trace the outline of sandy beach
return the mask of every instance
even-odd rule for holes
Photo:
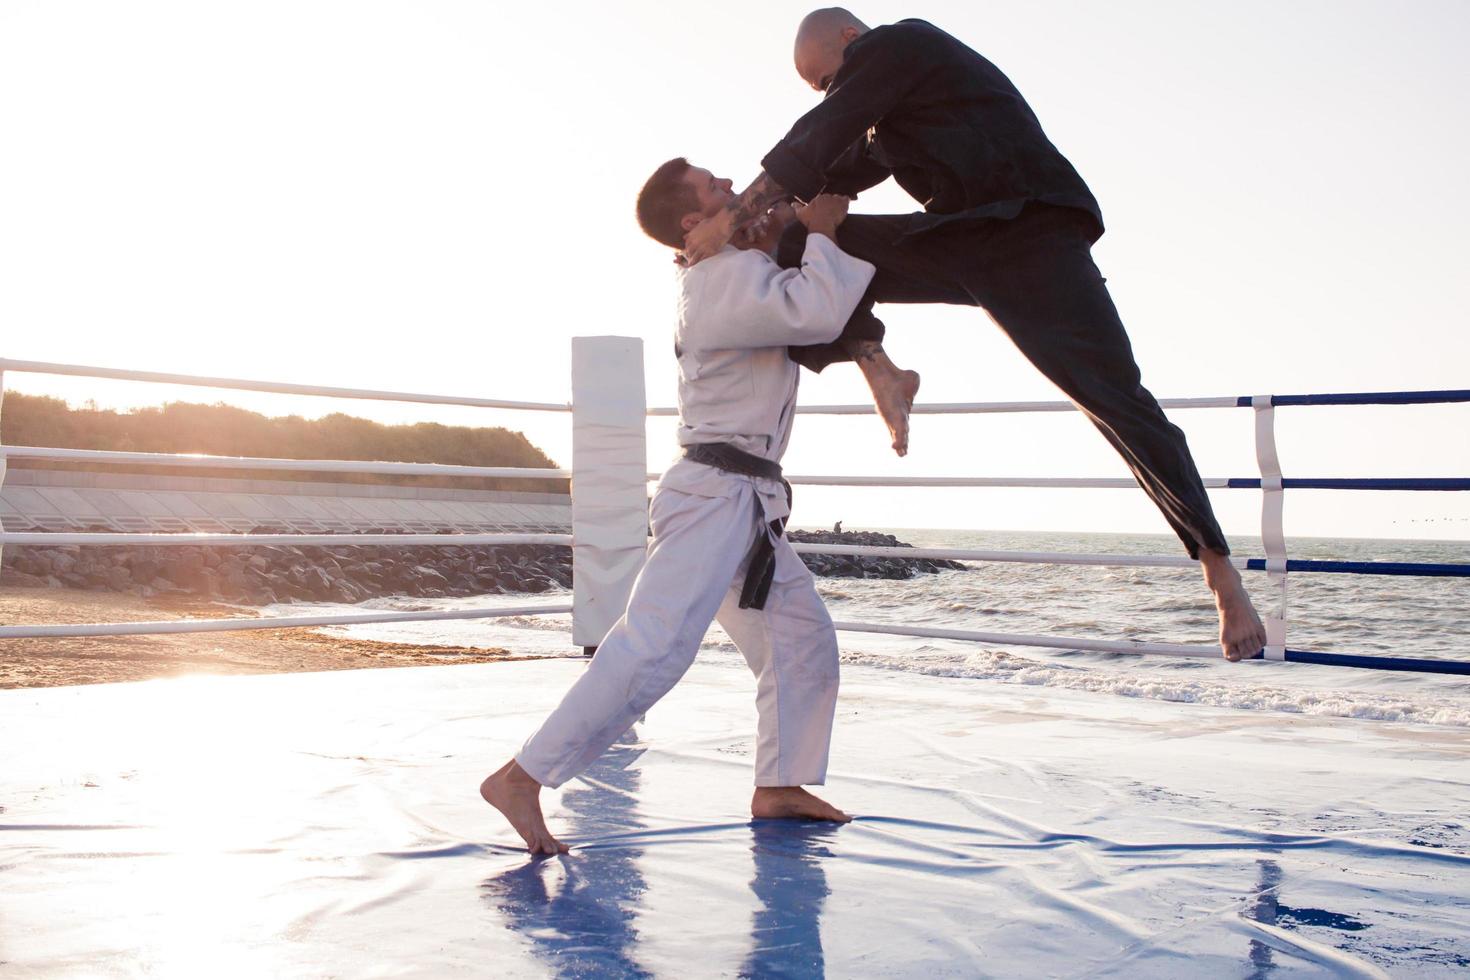
[[[517,659],[508,650],[390,643],[335,637],[304,628],[217,633],[122,637],[44,638],[0,641],[0,688],[25,688],[107,683],[196,674],[245,674],[288,673],[452,663],[456,664]],[[249,609],[200,600],[161,597],[146,599],[131,595],[88,590],[0,587],[0,623],[18,624],[144,621],[249,616]]]

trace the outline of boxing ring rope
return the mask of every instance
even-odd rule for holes
[[[0,457],[19,459],[221,469],[229,468],[319,472],[347,472],[392,475],[416,475],[513,479],[570,479],[573,471],[565,469],[478,466],[344,460],[311,460],[183,454],[90,450],[0,445]]]
[[[0,397],[6,370],[303,395],[568,413],[573,414],[573,468],[545,469],[341,460],[297,460],[0,446],[0,485],[9,459],[169,466],[526,479],[573,479],[573,534],[340,534],[21,533],[0,531],[0,545],[71,544],[99,546],[268,545],[381,546],[572,545],[576,562],[573,605],[170,622],[0,627],[0,637],[128,635],[573,613],[573,643],[593,646],[624,605],[646,543],[646,482],[660,476],[646,471],[645,419],[678,415],[674,408],[645,406],[640,342],[626,338],[577,338],[573,344],[573,400],[569,403],[519,401],[268,382],[0,359]],[[1254,413],[1259,476],[1205,479],[1206,488],[1260,490],[1263,497],[1262,536],[1266,557],[1231,557],[1236,569],[1269,575],[1275,604],[1266,611],[1267,659],[1380,669],[1470,674],[1470,662],[1302,651],[1286,648],[1287,573],[1470,577],[1470,564],[1304,560],[1287,556],[1282,517],[1283,492],[1292,489],[1383,491],[1470,491],[1470,478],[1295,478],[1282,476],[1273,436],[1276,407],[1470,403],[1470,390],[1164,398],[1165,409],[1250,408]],[[1184,557],[859,546],[793,543],[797,553],[1120,567],[1190,568],[1197,563]],[[1104,640],[841,621],[839,630],[951,639],[1017,646],[1175,656],[1219,656],[1215,646]],[[801,475],[788,478],[797,485],[913,488],[988,487],[1135,489],[1132,479],[989,477],[905,477]],[[1065,400],[916,404],[914,414],[994,414],[1077,411]],[[799,405],[799,414],[871,415],[872,405]]]
[[[1449,404],[1470,402],[1470,389],[1208,397],[1158,400],[1165,409],[1248,408],[1253,411],[1259,477],[1203,478],[1205,488],[1261,490],[1263,558],[1231,558],[1237,570],[1267,573],[1274,599],[1264,616],[1268,642],[1261,655],[1272,660],[1365,668],[1470,675],[1470,661],[1388,657],[1297,650],[1286,648],[1288,572],[1435,577],[1470,577],[1470,564],[1302,560],[1288,557],[1284,529],[1284,492],[1291,489],[1442,492],[1470,490],[1470,478],[1284,478],[1276,449],[1274,415],[1276,407]],[[1180,557],[995,551],[792,543],[798,553],[1123,567],[1192,567],[1194,560]],[[1218,647],[1210,646],[1096,640],[883,624],[843,622],[836,624],[839,630],[927,637],[1034,647],[1179,656],[1219,657]],[[968,487],[1130,489],[1138,487],[1133,479],[987,477],[794,476],[787,476],[792,485],[868,487]],[[998,414],[1078,411],[1067,401],[1014,401],[1010,402],[915,404],[912,414]],[[798,414],[871,415],[876,410],[870,405],[799,405]],[[651,417],[676,415],[678,410],[664,407],[650,409]]]
[[[570,546],[574,537],[569,534],[535,533],[473,533],[451,534],[417,533],[393,534],[357,533],[350,534],[267,533],[113,532],[13,532],[4,534],[4,543],[19,545],[71,544],[85,546],[234,546],[238,545],[349,546],[432,546],[537,545]]]
[[[487,399],[477,397],[398,392],[298,384],[142,371],[0,358],[0,377],[5,371],[161,383],[189,386],[340,398],[537,411],[570,412],[571,404]]]
[[[572,611],[572,605],[531,606],[439,611],[416,611],[214,620],[185,620],[123,623],[7,626],[0,627],[0,638],[73,637],[192,633],[346,625],[477,619],[567,613]]]
[[[573,535],[518,533],[435,534],[362,534],[6,532],[0,527],[0,561],[5,545],[156,546],[239,546],[418,547],[548,545],[571,546]],[[308,460],[89,450],[0,445],[0,486],[12,459],[219,469],[240,469],[535,480],[570,479],[572,470],[522,467],[492,467],[347,460]],[[146,635],[491,618],[572,613],[573,605],[556,605],[271,617],[121,623],[0,625],[0,639]],[[0,359],[0,406],[6,371],[172,384],[285,394],[532,411],[573,412],[570,404],[518,401],[282,383],[5,359]]]
[[[1377,405],[1435,404],[1470,402],[1470,390],[1432,390],[1428,391],[1285,395],[1270,395],[1270,406]],[[997,402],[937,403],[915,404],[911,411],[916,415],[1034,413],[1077,411],[1076,406],[1069,401],[1006,401]],[[1254,407],[1255,396],[1218,396],[1212,397],[1158,399],[1159,405],[1166,409],[1243,408]],[[873,415],[873,405],[805,405],[796,407],[797,414],[833,415]],[[678,417],[677,407],[651,407],[648,412],[649,417]]]

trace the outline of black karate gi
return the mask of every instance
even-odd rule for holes
[[[849,215],[837,232],[842,249],[878,267],[867,295],[837,343],[790,349],[792,359],[814,371],[849,357],[852,342],[883,337],[883,324],[872,313],[873,302],[974,304],[987,310],[1029,360],[1082,409],[1127,462],[1142,488],[1154,500],[1193,558],[1201,545],[1225,554],[1229,551],[1183,436],[1142,385],[1129,340],[1089,249],[1104,229],[1098,205],[1078,173],[1048,140],[1025,100],[998,68],[953,37],[923,21],[907,20],[871,30],[851,43],[822,103],[805,114],[761,163],[779,186],[805,200],[823,191],[853,195],[892,176],[926,211],[907,215]],[[780,243],[781,264],[799,264],[805,230],[795,223]]]

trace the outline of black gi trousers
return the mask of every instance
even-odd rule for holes
[[[837,361],[851,360],[850,345],[861,340],[882,340],[885,325],[871,312],[873,303],[941,303],[978,306],[986,310],[1023,354],[1080,408],[1120,454],[1194,559],[1201,546],[1226,554],[1229,550],[1181,430],[1171,423],[1141,380],[1128,337],[1089,249],[1100,231],[1093,216],[1083,210],[1032,203],[1013,219],[957,220],[934,227],[934,215],[849,215],[838,230],[838,244],[845,251],[878,267],[867,294],[836,343],[790,348],[791,359],[815,372]],[[806,230],[795,222],[782,239],[778,259],[783,266],[799,266]]]

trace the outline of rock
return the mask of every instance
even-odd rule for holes
[[[19,549],[15,549],[17,553],[12,556],[7,555],[2,567],[7,567],[20,574],[36,577],[46,574],[50,571],[50,564],[41,557]]]
[[[344,578],[335,580],[332,585],[331,596],[334,601],[351,604],[360,601],[363,597],[359,590],[348,580]]]
[[[324,599],[330,595],[333,587],[333,580],[322,568],[313,566],[305,569],[303,579],[303,587],[307,594],[313,598]]]
[[[32,588],[41,588],[47,586],[47,578],[22,571],[18,568],[12,566],[7,562],[4,566],[0,566],[0,585],[9,587]]]
[[[413,570],[416,578],[427,586],[441,589],[448,585],[448,580],[446,576],[437,570],[426,565],[418,565]]]
[[[150,583],[156,578],[160,577],[163,567],[161,563],[148,558],[138,557],[130,563],[129,568],[133,581],[141,583]]]
[[[829,577],[908,579],[918,574],[930,574],[945,570],[963,570],[967,567],[956,561],[881,556],[859,556],[824,554],[803,554],[802,559],[814,575]],[[912,548],[910,544],[898,540],[894,535],[877,532],[841,532],[788,530],[788,538],[794,542],[850,545],[893,548]]]
[[[249,578],[242,567],[233,567],[219,573],[223,589],[229,594],[242,594],[250,588],[251,583]],[[177,581],[175,577],[169,576],[171,581]],[[180,583],[188,587],[191,583]]]
[[[6,549],[3,566],[6,582],[14,577],[30,586],[47,585],[105,589],[143,594],[182,592],[264,603],[308,599],[357,603],[376,595],[463,596],[509,592],[539,593],[572,585],[572,553],[569,547],[529,545],[500,546],[388,547],[266,545],[260,546],[97,548],[58,546]],[[264,524],[255,530],[260,533],[284,533],[282,528]]]
[[[176,584],[189,589],[197,579],[200,571],[205,567],[203,553],[199,549],[184,548],[165,565],[162,572],[163,576]]]

